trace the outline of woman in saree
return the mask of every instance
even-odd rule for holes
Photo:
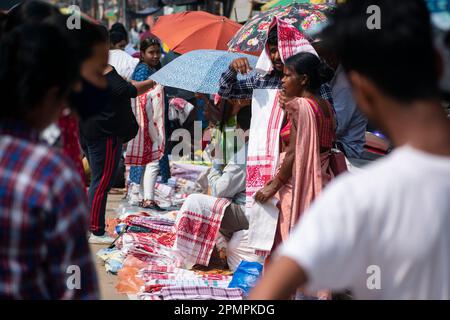
[[[280,103],[286,115],[280,134],[281,151],[278,174],[270,181],[256,194],[255,199],[261,202],[265,202],[277,193],[280,201],[280,211],[278,225],[274,243],[274,248],[286,239],[302,213],[306,209],[332,176],[329,166],[329,159],[331,148],[335,138],[335,121],[332,107],[329,102],[321,97],[319,91],[321,85],[329,81],[333,75],[332,70],[315,55],[307,52],[302,52],[287,59],[284,68],[284,76],[282,80],[282,91],[280,95]]]

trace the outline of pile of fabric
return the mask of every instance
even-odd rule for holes
[[[198,270],[181,268],[185,266],[179,253],[174,247],[177,229],[175,224],[178,214],[177,210],[161,212],[146,210],[130,205],[125,202],[116,210],[118,216],[108,220],[107,230],[113,238],[122,234],[117,240],[113,249],[106,248],[99,251],[96,255],[105,262],[105,270],[118,276],[118,282],[116,288],[118,292],[128,294],[129,299],[150,300],[200,299],[231,300],[242,299],[242,291],[238,288],[228,288],[232,278],[232,271],[219,269],[205,272]],[[172,170],[173,176],[167,184],[156,183],[156,199],[164,207],[179,207],[184,201],[188,194],[205,191],[196,181],[207,168],[195,165],[185,164],[172,164]]]

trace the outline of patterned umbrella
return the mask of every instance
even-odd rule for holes
[[[312,29],[327,21],[327,15],[333,11],[336,6],[328,4],[315,5],[313,4],[293,4],[285,7],[277,7],[267,11],[259,13],[249,20],[237,33],[230,41],[228,45],[230,51],[253,52],[258,52],[262,51],[266,40],[270,24],[274,16],[280,17],[285,21],[295,26],[301,33],[308,33],[308,30]]]
[[[232,60],[242,57],[247,57],[252,67],[256,66],[257,57],[240,53],[235,53],[219,50],[194,50],[182,55],[171,62],[152,75],[150,78],[160,84],[166,86],[182,89],[193,92],[197,92],[207,94],[213,94],[218,92],[219,88],[219,81],[222,73],[226,71]]]
[[[261,7],[261,11],[265,11],[279,6],[287,6],[295,3],[300,4],[304,3],[319,4],[332,4],[343,3],[347,0],[271,0],[271,1],[267,3]]]
[[[272,0],[270,1],[261,7],[261,11],[266,11],[275,7],[282,6],[287,6],[296,3],[298,4],[311,3],[310,0]]]

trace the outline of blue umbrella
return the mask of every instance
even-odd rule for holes
[[[182,89],[193,92],[197,92],[207,94],[213,94],[218,92],[219,88],[219,81],[222,73],[226,71],[230,64],[234,59],[244,57],[248,58],[250,65],[254,68],[258,59],[257,57],[250,55],[219,50],[194,50],[182,55],[171,62],[152,75],[150,78],[160,84],[166,86]],[[245,76],[238,75],[238,79],[244,79]],[[252,74],[251,72],[247,77]]]

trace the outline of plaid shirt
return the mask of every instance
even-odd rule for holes
[[[281,74],[273,72],[265,76],[257,73],[242,80],[237,80],[237,73],[233,68],[229,67],[227,71],[222,74],[220,81],[220,86],[218,94],[219,96],[230,99],[252,99],[253,89],[281,89],[282,85],[281,81],[282,77]],[[333,107],[333,102],[331,88],[329,84],[324,84],[319,88],[319,93],[322,98],[329,101]]]
[[[12,121],[0,120],[0,299],[95,299],[99,298],[96,274],[86,236],[89,210],[86,205],[86,197],[80,177],[70,160],[55,150],[38,142],[38,133]]]
[[[219,95],[224,98],[233,99],[252,99],[253,89],[281,89],[281,74],[276,73],[274,72],[265,76],[255,72],[255,74],[242,80],[237,80],[237,72],[233,68],[229,67],[227,71],[222,74],[220,81],[220,86],[218,94]]]
[[[332,93],[331,87],[329,83],[322,84],[319,90],[319,93],[322,99],[326,100],[331,104],[329,105],[333,106],[333,102]],[[332,108],[333,110],[334,113],[334,108]]]

